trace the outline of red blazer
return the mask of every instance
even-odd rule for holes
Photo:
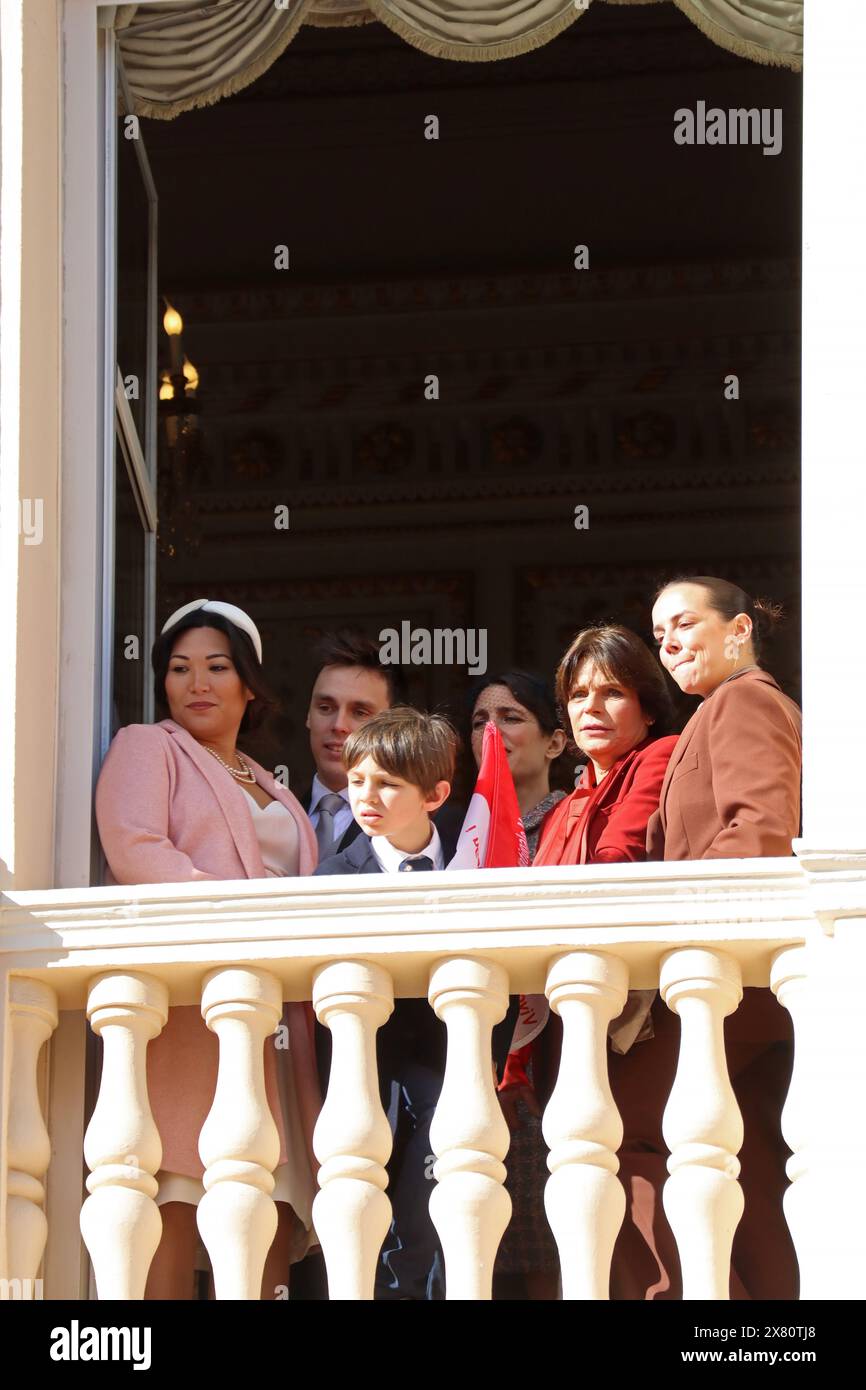
[[[677,743],[677,736],[665,736],[643,742],[617,762],[600,783],[596,784],[592,764],[588,763],[574,793],[558,804],[545,820],[533,866],[586,863],[639,862],[646,859],[647,824],[658,806],[660,792],[668,762]]]

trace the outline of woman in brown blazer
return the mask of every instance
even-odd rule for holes
[[[662,665],[683,692],[701,699],[673,751],[661,790],[659,808],[648,824],[647,847],[649,860],[789,856],[800,826],[801,716],[798,707],[759,664],[762,638],[778,620],[780,609],[756,602],[738,586],[716,577],[690,576],[670,582],[657,593],[653,607],[653,626]],[[778,1120],[790,1080],[792,1052],[790,1019],[767,989],[746,989],[740,1007],[725,1023],[729,1072],[745,1125],[741,1179],[747,1205],[734,1241],[732,1291],[734,1298],[796,1298],[796,1260],[782,1210],[786,1152]],[[655,1056],[645,1053],[642,1060],[656,1071],[650,1086],[633,1072],[627,1080],[644,1096],[652,1094],[653,1110],[674,1081],[679,1031],[675,1020],[657,999],[653,1012],[656,1025]],[[679,1272],[674,1270],[670,1287],[661,1296],[676,1296]]]
[[[658,810],[648,824],[648,857],[667,860],[789,856],[800,825],[801,717],[799,708],[758,664],[761,631],[776,619],[773,609],[753,602],[742,590],[724,580],[700,577],[672,583],[658,593],[653,610],[653,627],[663,665],[684,694],[698,696],[702,701],[685,727],[667,767]]]

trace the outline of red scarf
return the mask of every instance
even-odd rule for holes
[[[587,762],[580,781],[572,795],[559,803],[545,820],[533,866],[554,865],[570,865],[588,862],[588,830],[594,810],[605,801],[616,800],[625,774],[640,751],[650,743],[652,739],[647,738],[615,762],[601,782],[597,784],[593,764]]]

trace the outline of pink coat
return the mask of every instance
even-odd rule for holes
[[[97,823],[111,882],[131,885],[266,877],[246,793],[197,740],[177,723],[167,718],[156,725],[130,725],[117,732],[100,771],[95,800]],[[148,1046],[148,1082],[151,1104],[163,1144],[162,1169],[198,1178],[204,1173],[197,1149],[198,1137],[215,1093],[219,1044],[195,1006],[172,1007],[166,1029]],[[268,1096],[281,1141],[280,1163],[287,1157],[286,1133],[279,1093],[277,1058],[290,1059],[298,1105],[312,1165],[311,1133],[321,1104],[309,1006],[290,1003],[288,1010],[291,1046],[277,1053],[269,1039],[265,1055]],[[310,875],[317,863],[317,846],[313,830],[298,800],[259,764],[247,757],[258,784],[289,809],[298,829],[300,875]]]

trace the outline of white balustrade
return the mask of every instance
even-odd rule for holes
[[[50,987],[38,981],[20,977],[11,977],[9,1007],[12,1057],[8,1133],[7,1211],[8,1276],[24,1288],[31,1288],[39,1268],[47,1237],[47,1223],[43,1207],[45,1195],[43,1180],[49,1164],[51,1147],[39,1100],[37,1081],[37,1065],[42,1046],[57,1026],[58,1018],[56,995]]]
[[[147,974],[110,972],[94,978],[89,989],[87,1012],[92,1028],[103,1040],[102,1074],[98,1099],[85,1136],[84,1151],[90,1174],[86,1184],[90,1194],[81,1210],[81,1232],[91,1256],[99,1299],[143,1299],[149,1267],[161,1238],[162,1222],[155,1199],[158,1188],[155,1175],[161,1165],[162,1147],[148,1100],[146,1074],[146,1043],[161,1032],[168,1015],[168,990],[162,982]]]
[[[786,1165],[791,1184],[784,1194],[785,1214],[798,1257],[801,1298],[854,1297],[855,1293],[834,1287],[834,1280],[827,1281],[827,1273],[834,1263],[832,1247],[839,1235],[835,1218],[845,1219],[845,1213],[836,1211],[835,1195],[825,1185],[835,1176],[820,1161],[827,1156],[826,1143],[836,1125],[847,1128],[844,1112],[830,1116],[821,1102],[823,1093],[835,1091],[832,1079],[821,1073],[831,1053],[827,1046],[835,1022],[829,1010],[822,1015],[815,1008],[815,984],[810,966],[816,964],[805,947],[781,951],[773,960],[770,985],[779,1000],[792,1016],[796,1039],[793,1074],[782,1114],[782,1134],[792,1153]],[[842,1207],[850,1200],[844,1177],[857,1181],[856,1173],[835,1175],[842,1179]],[[840,1149],[845,1152],[845,1133],[839,1135]],[[828,1134],[824,1127],[827,1122],[831,1127]]]
[[[219,1039],[219,1067],[214,1100],[199,1137],[199,1153],[205,1168],[205,1193],[197,1209],[198,1227],[211,1260],[217,1300],[259,1300],[266,1257],[277,1230],[273,1171],[279,1159],[280,1141],[265,1089],[264,1048],[266,1038],[277,1030],[282,1012],[281,982],[268,971],[250,968],[221,968],[205,976],[201,1004],[202,1016]]]
[[[684,1299],[729,1299],[731,1244],[744,1207],[737,1154],[743,1142],[743,1122],[729,1078],[724,1044],[724,1018],[735,1010],[743,996],[739,962],[721,951],[687,948],[671,952],[662,959],[659,990],[668,1006],[680,1017],[681,1037],[677,1072],[663,1118],[663,1135],[671,1152],[663,1198],[666,1213],[677,1242],[680,1257]]]
[[[437,1157],[433,1172],[437,1182],[430,1199],[430,1213],[442,1244],[446,1269],[446,1295],[449,1300],[489,1300],[492,1296],[492,1274],[497,1250],[511,1215],[511,1199],[503,1184],[506,1173],[503,1161],[509,1146],[509,1132],[496,1095],[491,1056],[492,1027],[505,1016],[508,1005],[508,978],[503,967],[482,959],[456,957],[441,962],[432,969],[428,991],[430,1003],[448,1030],[447,1064],[442,1091],[430,1131],[431,1145]]]
[[[503,1183],[509,1135],[494,1090],[490,1056],[491,1027],[505,1012],[507,988],[538,990],[548,965],[547,995],[564,1023],[562,1066],[543,1124],[550,1152],[546,1205],[560,1251],[566,1299],[604,1298],[624,1200],[615,1156],[622,1132],[605,1073],[607,1024],[619,1011],[627,985],[652,987],[661,956],[661,993],[682,1024],[681,1057],[662,1125],[671,1154],[663,1202],[679,1246],[686,1299],[728,1297],[731,1245],[744,1202],[738,1178],[742,1123],[727,1073],[723,1022],[741,1000],[741,968],[752,985],[764,982],[763,963],[773,960],[772,986],[796,1023],[795,1073],[783,1114],[783,1134],[793,1149],[785,1208],[798,1254],[803,1298],[862,1297],[865,1219],[851,1213],[866,1137],[857,1097],[866,1053],[858,996],[864,972],[866,856],[827,865],[817,891],[798,860],[546,868],[451,875],[422,896],[411,883],[330,879],[172,885],[5,892],[0,901],[0,966],[9,986],[0,1038],[7,1132],[8,1238],[3,1277],[25,1281],[39,1270],[48,1215],[46,1296],[53,1276],[65,1290],[81,1291],[82,1251],[67,1239],[80,1205],[73,1163],[42,1209],[48,1148],[37,1095],[37,1055],[60,1010],[87,1010],[104,1050],[99,1096],[85,1139],[89,1193],[79,1217],[101,1298],[140,1299],[163,1226],[155,1199],[162,1152],[146,1093],[147,1042],[160,1033],[168,1014],[168,992],[186,1004],[193,964],[208,975],[201,1009],[220,1042],[219,1085],[199,1144],[207,1175],[198,1219],[214,1264],[218,1297],[258,1299],[264,1262],[276,1228],[272,1173],[279,1140],[265,1092],[264,1042],[280,1021],[283,993],[298,995],[298,982],[314,974],[316,1010],[335,1042],[331,1083],[314,1142],[322,1167],[314,1212],[335,1299],[371,1299],[379,1250],[390,1220],[386,1172],[392,1138],[378,1097],[375,1032],[391,1014],[393,995],[430,972],[429,1000],[449,1033],[447,1073],[430,1137],[436,1160],[430,1210],[445,1251],[448,1298],[489,1299],[495,1254],[511,1208]],[[54,1065],[46,1097],[48,1131],[84,1100],[58,1092]],[[238,964],[239,914],[257,967]]]
[[[330,1300],[372,1300],[379,1252],[391,1222],[391,1204],[385,1192],[388,1178],[385,1166],[390,1156],[393,1137],[381,1103],[377,1078],[376,1032],[393,1012],[393,986],[389,974],[382,967],[363,961],[341,961],[321,967],[314,975],[313,1001],[318,1020],[332,1032],[332,1055],[327,1096],[314,1133],[314,1151],[322,1166],[318,1176],[320,1187],[313,1206],[314,1225],[326,1259]]]
[[[625,1193],[616,1175],[620,1164],[616,1156],[624,1131],[609,1085],[607,1065],[608,1023],[622,1012],[627,995],[628,973],[623,961],[611,955],[578,951],[559,956],[551,965],[545,989],[552,1009],[562,1017],[563,1035],[561,1061],[556,1085],[543,1117],[543,1134],[549,1148],[548,1165],[551,1175],[545,1187],[545,1209],[559,1249],[563,1295],[565,1300],[601,1300],[609,1298],[610,1268],[614,1245],[625,1213]]]

